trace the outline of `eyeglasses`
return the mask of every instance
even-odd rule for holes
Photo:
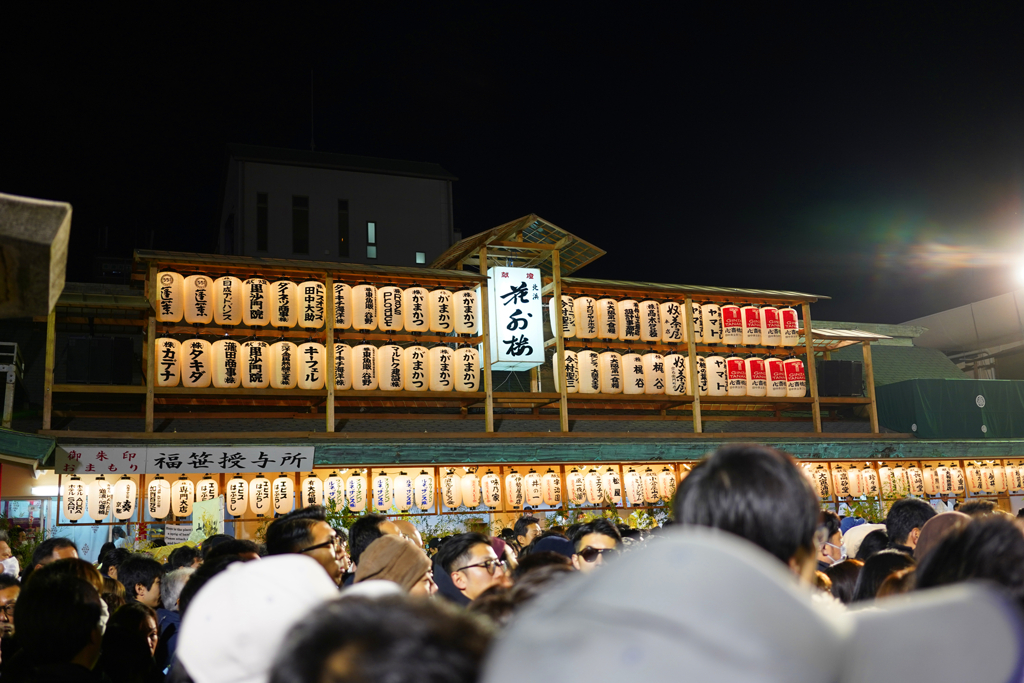
[[[301,554],[322,548],[331,548],[335,554],[339,551],[340,545],[337,538],[333,538],[327,541],[297,551]]]
[[[478,567],[484,568],[487,573],[493,576],[496,568],[500,568],[505,571],[506,563],[504,560],[496,559],[490,559],[480,563],[471,565],[470,565],[454,570],[455,571],[463,571],[471,568]]]
[[[0,606],[0,613],[7,617],[8,620],[13,618],[14,616],[16,602],[12,602],[6,605]]]
[[[578,553],[586,562],[591,563],[595,562],[597,558],[609,552],[613,556],[617,556],[620,550],[612,548],[600,549],[587,546]]]

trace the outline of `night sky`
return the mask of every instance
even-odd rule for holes
[[[5,69],[0,111],[0,191],[69,201],[74,205],[69,279],[86,279],[106,228],[108,254],[128,256],[135,246],[211,252],[227,142],[310,148],[310,69],[313,73],[316,150],[436,162],[461,178],[454,186],[455,228],[468,235],[532,212],[602,247],[609,254],[580,272],[582,276],[805,291],[834,297],[812,309],[818,319],[895,323],[1011,290],[1018,261],[1024,261],[1024,45],[1021,3],[978,9],[878,5],[823,12],[821,4],[790,12],[768,5],[747,9],[735,4],[706,15],[692,9],[652,13],[620,3],[598,12],[582,4],[555,9],[508,3],[390,5],[327,3],[319,10],[281,4],[223,6],[211,15],[202,5],[160,5],[167,13],[138,14],[135,5],[117,4],[118,12],[50,5],[37,15],[6,14],[0,57]]]

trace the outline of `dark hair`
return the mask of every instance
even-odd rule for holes
[[[916,574],[916,588],[930,588],[974,579],[987,580],[998,584],[1006,589],[1020,602],[1024,603],[1024,535],[1012,519],[999,515],[975,519],[961,526],[954,527],[923,559]]]
[[[995,501],[981,499],[966,501],[958,506],[956,510],[964,514],[971,516],[985,516],[993,513],[997,507]]]
[[[155,611],[142,603],[129,602],[116,610],[109,620],[103,640],[103,653],[97,668],[111,680],[120,683],[145,683],[154,679],[156,666],[144,632],[140,629],[146,619],[152,619],[157,626],[160,622]]]
[[[155,580],[163,575],[164,567],[157,561],[144,555],[133,554],[118,567],[118,580],[125,586],[126,594],[126,601],[130,603],[137,600],[136,586],[140,584],[147,590],[151,589]]]
[[[805,475],[801,473],[791,456],[771,448],[751,444],[725,445],[694,468],[681,483],[674,502],[675,518],[682,525],[696,525],[721,529],[749,540],[787,564],[799,551],[813,552],[813,541],[818,519],[819,501]]]
[[[543,551],[530,554],[522,558],[513,572],[512,578],[516,581],[527,574],[548,566],[560,566],[572,570],[572,563],[570,559],[564,555],[551,551]]]
[[[888,536],[885,530],[881,529],[876,529],[865,536],[860,545],[854,558],[863,562],[888,547]]]
[[[519,536],[527,536],[528,532],[528,527],[533,524],[540,526],[540,520],[536,517],[528,515],[524,515],[516,520],[513,530],[517,541]]]
[[[874,599],[880,586],[890,574],[914,566],[914,559],[906,553],[893,549],[887,549],[877,553],[866,561],[859,575],[851,602],[857,602]]]
[[[104,576],[103,580],[104,586],[104,590],[101,597],[108,607],[108,611],[111,615],[121,606],[126,604],[126,592],[124,587],[119,580]]]
[[[76,576],[90,583],[94,588],[98,594],[102,594],[104,587],[103,577],[100,573],[92,564],[85,560],[78,558],[66,558],[51,563],[47,565],[48,573],[58,573]]]
[[[876,594],[876,598],[888,597],[894,595],[903,594],[912,590],[914,586],[915,576],[915,567],[910,567],[892,573],[882,582]]]
[[[102,567],[102,572],[104,576],[108,576],[110,567],[118,567],[131,556],[131,552],[123,548],[116,548],[100,556]]]
[[[233,563],[243,561],[236,555],[231,555],[206,561],[192,573],[182,590],[179,597],[179,613],[183,619],[189,604],[206,583]]]
[[[276,555],[295,553],[312,544],[313,536],[313,527],[317,522],[326,521],[325,510],[322,506],[311,506],[295,510],[274,520],[268,527],[266,533],[267,554]]]
[[[236,539],[219,545],[212,549],[207,557],[207,561],[215,560],[220,557],[231,556],[238,556],[244,553],[254,553],[259,555],[259,547],[254,541],[243,539]]]
[[[17,586],[21,586],[21,582],[17,577],[7,574],[0,574],[0,590],[4,590],[13,587]]]
[[[58,537],[45,540],[37,547],[33,553],[31,564],[33,568],[39,564],[46,564],[57,550],[63,548],[73,548],[77,553],[77,547],[75,543],[68,538]]]
[[[490,630],[475,618],[437,601],[416,601],[398,597],[375,600],[353,598],[329,603],[315,611],[290,632],[278,654],[270,675],[269,683],[316,683],[327,678],[329,662],[337,655],[345,653],[346,679],[356,681],[386,680],[391,683],[471,683],[478,680],[491,637]]]
[[[380,524],[387,520],[384,516],[370,513],[363,516],[355,521],[349,529],[349,547],[351,560],[357,564],[362,553],[372,542],[384,535],[379,529]]]
[[[190,568],[197,559],[203,559],[200,550],[194,547],[187,545],[184,545],[172,551],[168,557],[167,565],[170,570],[181,568]]]
[[[470,532],[453,536],[444,543],[437,554],[437,561],[449,575],[459,566],[459,562],[467,560],[472,548],[477,545],[483,544],[490,547],[490,543],[487,537],[480,533]]]
[[[515,604],[511,596],[511,589],[505,586],[495,585],[484,591],[466,607],[468,612],[486,617],[496,626],[503,627],[508,624],[515,610]]]
[[[828,533],[827,538],[831,539],[835,534],[841,530],[841,521],[839,517],[835,512],[828,510],[823,510],[819,513],[820,517],[819,526],[826,528]]]
[[[93,631],[98,627],[102,611],[100,596],[89,582],[75,576],[60,572],[50,572],[44,567],[34,573],[21,592],[15,608],[15,622],[17,626],[17,637],[26,657],[37,662],[69,662],[79,652],[91,642]]]
[[[886,529],[890,545],[905,545],[911,532],[914,528],[921,529],[926,522],[937,514],[934,508],[923,500],[914,498],[904,498],[893,502],[885,521]]]
[[[149,617],[158,622],[158,617],[156,611],[143,603],[133,602],[125,605],[117,610],[110,618],[108,624],[110,626],[120,626],[134,630],[138,630],[146,617]]]
[[[617,544],[621,544],[622,538],[616,526],[606,518],[598,518],[588,523],[580,525],[573,540],[574,550],[579,551],[581,548],[582,539],[589,534],[599,534],[604,535],[614,540]]]
[[[204,561],[211,550],[220,544],[234,540],[234,537],[224,534],[215,534],[205,539],[201,544],[201,552]]]
[[[116,549],[115,543],[107,541],[103,544],[98,554],[99,562],[102,562],[103,558],[107,553]]]
[[[831,594],[845,605],[851,603],[859,574],[865,563],[856,559],[849,559],[830,566],[824,572],[831,581]]]

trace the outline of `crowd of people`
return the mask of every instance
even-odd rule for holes
[[[989,502],[977,501],[940,514],[924,499],[906,498],[893,502],[882,525],[824,510],[803,473],[789,455],[758,445],[729,445],[710,455],[682,481],[673,503],[674,522],[645,532],[601,518],[561,529],[527,513],[496,537],[470,531],[424,542],[413,523],[366,513],[347,529],[330,526],[323,507],[309,506],[273,520],[262,545],[221,535],[175,549],[164,562],[120,548],[105,547],[97,566],[80,559],[72,541],[54,537],[40,544],[21,577],[0,575],[0,679],[25,682],[194,683],[499,682],[522,679],[524,666],[562,680],[612,680],[628,675],[672,675],[694,680],[852,681],[857,680],[1024,680],[1024,639],[1019,610],[1024,604],[1024,525]],[[924,664],[907,649],[947,627],[951,616],[962,628]],[[902,674],[908,658],[918,663],[909,675]]]

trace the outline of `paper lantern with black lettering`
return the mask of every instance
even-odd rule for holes
[[[155,343],[156,372],[155,383],[157,387],[172,387],[179,385],[181,374],[181,343],[172,338],[158,338]]]
[[[406,331],[413,332],[429,332],[429,293],[427,289],[417,286],[406,288],[402,292],[402,301],[401,308],[403,316],[403,326]]]
[[[403,349],[396,345],[385,345],[378,348],[377,361],[379,380],[379,389],[386,391],[399,391],[403,389],[404,385],[403,360]]]
[[[583,474],[579,472],[575,467],[567,475],[566,486],[566,490],[569,502],[576,505],[582,505],[586,499],[585,482]]]
[[[701,304],[697,302],[691,302],[691,315],[694,332],[694,341],[698,343],[704,339],[703,313]],[[685,337],[686,341],[690,338]]]
[[[190,388],[205,388],[210,386],[212,381],[212,364],[210,354],[211,343],[201,339],[191,339],[182,343],[182,349],[181,382],[182,386]]]
[[[607,394],[618,394],[623,392],[622,356],[618,353],[613,351],[606,351],[601,353],[599,357],[600,379],[600,392]]]
[[[973,462],[968,462],[966,466],[966,478],[968,491],[972,494],[979,494],[984,492],[984,484],[982,471],[979,465]]]
[[[966,491],[966,478],[962,468],[955,464],[950,464],[950,470],[952,478],[953,487],[952,494],[964,494]]]
[[[869,464],[865,464],[860,473],[863,495],[870,497],[880,497],[880,486],[879,477],[875,470],[871,468]]]
[[[619,332],[618,339],[625,341],[635,341],[641,339],[640,330],[640,309],[637,301],[630,299],[626,299],[617,302],[617,312],[619,324]]]
[[[293,328],[297,325],[300,309],[298,287],[294,282],[286,280],[274,281],[270,286],[271,295],[270,318],[270,324],[275,327],[286,328]]]
[[[549,320],[551,327],[552,335],[557,335],[557,323],[561,319],[562,329],[562,336],[565,338],[576,337],[576,317],[574,301],[572,297],[564,294],[558,299],[552,296],[549,301]]]
[[[642,476],[632,468],[629,468],[624,475],[623,479],[624,487],[629,503],[633,506],[644,504],[644,490]]]
[[[498,476],[489,470],[483,477],[479,478],[482,491],[482,499],[485,506],[492,509],[500,506],[501,494],[501,483]]]
[[[216,279],[213,285],[214,319],[215,324],[230,326],[242,324],[243,294],[243,283],[239,278],[227,275]]]
[[[324,501],[324,482],[313,473],[311,472],[306,478],[302,480],[300,489],[303,507],[307,507],[319,505],[323,505]]]
[[[257,517],[265,516],[273,511],[273,505],[272,486],[271,481],[261,474],[259,474],[249,482],[249,507]]]
[[[430,292],[428,296],[429,306],[428,324],[431,332],[440,333],[449,333],[453,331],[454,327],[452,311],[452,291],[445,289],[438,289]]]
[[[352,349],[348,344],[342,343],[334,343],[334,362],[335,390],[339,391],[352,389]]]
[[[1004,470],[1007,480],[1008,489],[1013,492],[1018,492],[1024,489],[1024,477],[1022,477],[1019,467],[1007,461],[1005,462]]]
[[[782,345],[782,338],[781,323],[778,309],[772,306],[765,306],[760,309],[762,336],[762,345],[767,346],[777,347]]]
[[[640,321],[640,341],[657,342],[662,340],[662,327],[661,320],[660,305],[657,301],[651,300],[646,300],[639,303]]]
[[[701,305],[702,339],[704,343],[713,344],[719,344],[723,342],[723,330],[721,306],[715,303],[706,303]]]
[[[666,366],[665,357],[658,353],[646,353],[641,358],[641,364],[643,373],[644,393],[653,395],[656,394],[664,394],[666,390]]]
[[[269,356],[269,368],[270,386],[275,389],[292,389],[296,387],[300,367],[298,353],[298,348],[294,343],[286,341],[278,341],[271,345]],[[251,364],[253,349],[246,349],[243,344],[243,353],[250,354],[246,365]],[[265,361],[264,362],[263,378],[267,375]],[[249,380],[260,375],[253,375],[249,373]],[[243,374],[243,385],[247,379]],[[265,353],[261,351],[261,355],[265,357]]]
[[[376,288],[369,284],[361,284],[352,288],[352,326],[354,330],[367,331],[377,329],[378,316],[377,305]]]
[[[938,495],[941,490],[941,485],[938,472],[930,463],[926,463],[922,470],[922,483],[925,494],[931,496]]]
[[[442,504],[449,509],[456,509],[462,505],[462,492],[461,477],[454,470],[450,470],[441,477],[440,485],[440,489],[442,497]]]
[[[237,475],[228,483],[226,495],[226,511],[235,518],[244,515],[248,507],[248,498],[249,488],[247,482],[239,475]]]
[[[480,392],[480,363],[478,349],[470,347],[464,347],[456,350],[454,355],[455,361],[455,392]]]
[[[414,502],[413,483],[412,478],[408,476],[405,472],[401,472],[395,477],[393,485],[394,486],[393,493],[394,505],[400,512],[408,512],[413,506]]]
[[[980,467],[983,484],[983,492],[991,494],[996,492],[996,481],[994,475],[993,469],[990,464],[985,463]]]
[[[707,358],[697,355],[695,360],[697,371],[697,381],[695,384],[699,393],[699,396],[703,397],[709,395],[709,390],[710,378],[708,370]]]
[[[326,289],[325,284],[317,281],[305,281],[298,285],[298,296],[299,308],[298,323],[301,328],[310,329],[319,329],[324,328],[327,314],[326,303]]]
[[[597,337],[603,339],[618,339],[620,326],[620,322],[618,312],[618,304],[616,300],[611,298],[604,298],[597,301],[598,332]]]
[[[577,393],[579,390],[579,362],[576,353],[565,349],[563,353],[565,367],[566,389],[566,393]],[[554,385],[555,391],[560,391],[560,385],[559,374],[557,371],[558,358],[557,353],[552,356],[552,368]]]
[[[269,387],[272,381],[273,351],[270,345],[266,342],[253,340],[240,345],[239,361],[237,370],[241,385],[245,388],[255,388],[260,389]]]
[[[835,465],[832,470],[835,494],[839,498],[844,499],[852,496],[848,472],[842,465]]]
[[[860,470],[855,465],[851,464],[848,469],[848,473],[850,492],[853,497],[861,497],[864,493],[864,488],[862,475]]]
[[[393,499],[393,483],[391,479],[384,471],[380,471],[378,475],[373,480],[373,493],[372,498],[373,508],[376,512],[380,513],[388,511],[392,507]]]
[[[541,476],[533,469],[530,469],[528,473],[523,476],[523,483],[525,494],[525,504],[535,508],[543,503]]]
[[[89,485],[87,497],[88,513],[90,517],[94,522],[99,523],[103,522],[110,514],[111,509],[112,491],[110,483],[106,481],[103,475],[100,475]]]
[[[514,470],[505,475],[505,483],[508,505],[514,509],[520,509],[524,506],[526,496],[524,483],[522,475]]]
[[[560,477],[553,469],[549,469],[542,478],[542,492],[543,502],[547,505],[552,506],[561,505],[562,501],[562,490]]]
[[[804,365],[803,361],[798,358],[790,358],[783,362],[786,379],[787,391],[786,396],[790,398],[796,397],[801,398],[806,396],[807,389]]]
[[[786,397],[788,390],[786,379],[784,360],[774,357],[769,357],[764,360],[766,380],[767,380],[766,395],[770,397]]]
[[[219,494],[219,486],[217,481],[207,474],[200,480],[196,486],[196,502],[204,502],[216,499]]]
[[[658,475],[658,489],[661,500],[665,502],[670,502],[673,498],[677,489],[677,482],[675,474],[670,468],[666,466],[662,470]]]
[[[643,359],[639,354],[634,353],[623,354],[621,360],[622,364],[621,368],[623,393],[635,395],[644,394],[646,385],[645,381]]]
[[[287,514],[294,509],[294,481],[285,474],[282,474],[272,482],[273,507],[276,514],[281,515]]]
[[[925,496],[924,479],[922,471],[916,465],[912,465],[905,469],[909,494],[915,496]]]
[[[762,330],[760,310],[757,306],[747,305],[740,308],[742,331],[742,345],[755,346],[761,345],[762,337]]]
[[[403,304],[403,292],[398,286],[384,286],[377,289],[378,328],[382,331],[400,331],[404,329]]]
[[[346,495],[349,510],[353,512],[363,512],[366,508],[366,502],[367,486],[366,477],[359,470],[355,470],[353,475],[349,476],[346,481]]]
[[[725,304],[721,306],[721,316],[723,332],[722,343],[729,345],[740,345],[743,341],[743,332],[741,311],[740,307],[734,304]]]
[[[828,470],[824,465],[819,464],[810,471],[814,482],[813,486],[819,498],[824,499],[832,498],[833,493],[833,483]]]
[[[352,353],[353,362],[352,379],[352,389],[357,390],[378,390],[377,348],[370,344],[363,344],[354,347]]]
[[[315,342],[308,342],[300,345],[299,344],[297,357],[298,368],[297,381],[299,389],[308,390],[319,390],[324,388],[327,370],[327,363],[326,350],[322,344]]]
[[[896,489],[899,492],[909,491],[911,487],[910,486],[908,471],[903,468],[902,465],[897,464],[892,470],[892,475],[895,483]]]
[[[344,283],[336,282],[333,285],[333,304],[335,315],[334,327],[337,329],[346,330],[352,328],[353,306],[352,286]]]
[[[747,393],[747,378],[746,365],[743,358],[736,356],[732,356],[725,359],[727,378],[727,395],[732,396],[745,396]]]
[[[422,346],[411,346],[404,349],[402,354],[404,385],[404,389],[408,391],[430,391],[431,372],[428,349]]]
[[[171,484],[160,475],[158,475],[147,484],[146,505],[146,510],[149,516],[154,520],[161,520],[169,517],[171,506]]]
[[[428,385],[429,391],[441,392],[454,390],[454,382],[456,369],[454,352],[448,346],[435,346],[429,350],[427,364],[429,380]]]
[[[413,481],[413,487],[414,501],[417,508],[422,511],[430,511],[434,509],[434,498],[435,488],[433,475],[424,470],[422,470]]]
[[[454,332],[458,334],[476,335],[478,331],[478,323],[479,317],[477,292],[473,290],[461,290],[454,292],[452,297]]]
[[[936,467],[936,472],[938,476],[939,487],[938,491],[940,495],[946,495],[951,493],[953,489],[953,477],[948,466],[943,463],[939,463]]]
[[[665,393],[672,396],[685,395],[688,393],[689,380],[689,368],[688,370],[689,359],[687,355],[679,354],[669,354],[664,357],[664,366],[666,371],[665,378]]]
[[[73,475],[64,486],[63,499],[63,513],[70,523],[76,523],[85,515],[87,507],[87,487],[77,475]]]
[[[336,509],[340,510],[346,505],[345,496],[345,481],[333,470],[330,475],[324,479],[324,493],[325,505],[332,501]]]
[[[222,339],[211,344],[212,370],[213,370],[212,383],[215,388],[236,388],[240,386],[241,380],[240,369],[241,371],[240,344],[234,340]]]
[[[244,324],[250,326],[265,326],[270,324],[270,311],[272,298],[269,281],[262,278],[250,278],[243,283],[242,318]]]
[[[662,341],[666,343],[676,343],[684,341],[686,337],[686,324],[682,307],[678,302],[672,301],[661,303],[659,312],[661,320]]]
[[[598,336],[599,323],[597,302],[594,298],[587,296],[574,298],[574,305],[576,321],[576,337],[583,339],[592,339]]]
[[[1008,482],[1005,470],[997,461],[990,466],[993,474],[995,489],[995,493],[1004,493],[1008,492]]]
[[[767,373],[765,361],[757,357],[744,358],[744,365],[746,381],[746,395],[754,397],[762,397],[767,395],[768,387]]]
[[[181,274],[171,271],[162,271],[157,274],[157,295],[156,320],[160,322],[177,323],[183,319],[185,298],[184,291],[184,278]]]
[[[787,347],[794,347],[798,345],[801,332],[799,328],[799,324],[797,311],[792,306],[779,309],[779,316],[781,331],[781,345]]]
[[[886,498],[894,497],[897,489],[896,488],[895,476],[892,469],[886,464],[881,464],[878,469],[879,483],[882,496]]]
[[[206,275],[200,273],[184,278],[184,319],[187,324],[208,324],[213,322],[214,298],[211,288],[211,279]]]
[[[660,499],[660,495],[658,475],[652,469],[647,467],[642,476],[644,500],[647,503],[657,503]]]
[[[602,476],[602,481],[606,498],[614,504],[620,504],[622,501],[622,488],[621,481],[617,472],[614,468],[609,467]]]
[[[171,501],[174,515],[179,518],[187,517],[192,514],[195,491],[194,484],[184,474],[179,479],[175,481],[171,487]]]
[[[604,505],[605,494],[602,475],[596,469],[587,473],[584,477],[584,485],[587,502],[591,505]]]
[[[112,498],[113,513],[115,518],[120,521],[126,520],[131,518],[135,512],[137,501],[138,488],[136,483],[125,474],[116,483],[113,487]]]
[[[708,388],[707,391],[709,396],[726,396],[728,392],[728,373],[725,358],[718,356],[710,356],[706,358],[706,367]]]
[[[580,380],[579,393],[586,394],[596,394],[601,392],[600,359],[599,354],[592,350],[588,349],[584,349],[576,353],[579,368]]]
[[[474,472],[469,472],[462,476],[460,482],[462,498],[462,504],[471,509],[477,508],[481,503],[481,482]]]

